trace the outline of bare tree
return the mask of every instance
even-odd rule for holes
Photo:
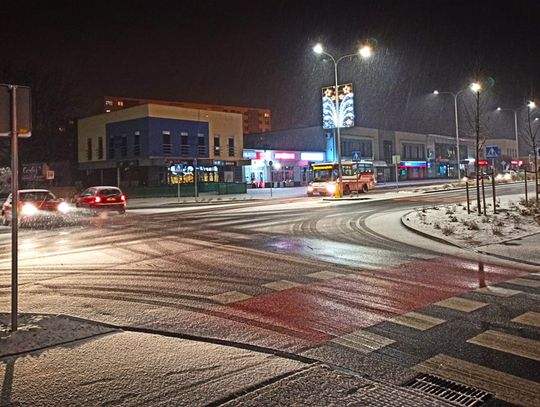
[[[538,203],[539,197],[539,172],[540,170],[538,166],[538,150],[540,143],[538,135],[539,133],[540,125],[534,123],[537,121],[531,118],[531,111],[536,107],[535,103],[531,101],[527,106],[527,114],[525,126],[522,133],[526,141],[528,146],[532,149],[533,161],[534,165],[535,183],[535,190],[536,200]]]

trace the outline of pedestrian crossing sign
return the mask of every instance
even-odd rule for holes
[[[490,146],[486,147],[486,158],[495,158],[499,157],[500,153],[499,147],[497,146]]]
[[[351,152],[352,160],[355,161],[360,161],[361,159],[361,152],[359,151],[353,151]]]

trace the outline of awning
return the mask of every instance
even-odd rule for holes
[[[387,163],[384,161],[373,161],[373,166],[376,167],[388,167]]]

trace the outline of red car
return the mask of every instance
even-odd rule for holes
[[[112,186],[96,186],[88,188],[80,194],[76,201],[76,207],[83,208],[87,208],[95,211],[100,210],[110,210],[119,212],[121,214],[125,213],[126,209],[126,196],[118,187]]]
[[[21,223],[28,223],[36,221],[50,219],[52,216],[57,217],[66,214],[70,208],[68,204],[61,199],[56,198],[56,196],[46,189],[29,189],[27,190],[19,190],[19,194],[18,217]],[[10,194],[2,206],[2,225],[10,225],[12,214],[12,194]]]

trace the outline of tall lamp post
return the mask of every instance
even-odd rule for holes
[[[537,136],[538,128],[533,132],[531,124],[531,110],[536,108],[536,105],[534,101],[530,101],[527,105],[527,115],[528,131],[530,139],[530,143],[533,150],[534,173],[535,175],[535,189],[536,201],[538,204],[539,198],[539,186],[538,181],[539,177],[538,158],[538,151]]]
[[[513,109],[497,107],[497,111],[512,111],[514,114],[514,127],[515,133],[516,153],[516,159],[519,159],[519,148],[518,129],[517,114],[518,110],[517,109]]]
[[[476,181],[476,185],[477,203],[478,215],[482,215],[482,210],[480,198],[480,182],[482,175],[480,173],[479,159],[480,155],[480,95],[481,85],[478,83],[471,83],[470,88],[476,95],[476,109],[475,132],[476,137],[475,148],[475,163]]]
[[[454,100],[455,125],[456,141],[456,148],[457,170],[457,177],[458,181],[461,177],[460,170],[460,157],[459,136],[458,113],[457,99],[459,95],[463,90],[458,91],[457,93],[449,92],[441,92],[437,90],[433,92],[435,95],[444,94],[448,94],[453,96]]]
[[[341,145],[340,128],[342,119],[339,113],[338,73],[338,65],[343,59],[358,56],[365,58],[369,58],[372,53],[372,48],[366,45],[360,48],[357,53],[344,55],[336,59],[329,53],[324,50],[323,46],[319,43],[313,47],[313,51],[318,54],[323,54],[329,57],[333,61],[334,65],[335,92],[336,128],[336,140],[337,146],[338,166],[339,188],[339,196],[342,197],[343,190],[341,152]]]

